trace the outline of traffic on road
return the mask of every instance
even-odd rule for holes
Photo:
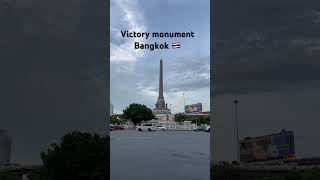
[[[168,129],[166,126],[162,125],[157,125],[153,123],[141,123],[134,126],[133,127],[134,129],[138,131],[157,131],[178,130],[176,129]],[[195,127],[197,128],[189,129],[184,129],[187,130],[198,132],[201,131],[206,132],[210,132],[210,125],[203,125],[199,126]],[[133,129],[132,128],[127,125],[116,125],[110,124],[110,131],[119,130]]]

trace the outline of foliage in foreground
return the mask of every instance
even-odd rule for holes
[[[56,180],[87,180],[92,179],[99,180],[106,179],[109,175],[109,137],[102,137],[97,134],[92,135],[88,133],[83,133],[76,131],[63,136],[60,144],[53,143],[47,151],[41,153],[41,158],[43,162],[44,168],[44,172],[49,179]]]

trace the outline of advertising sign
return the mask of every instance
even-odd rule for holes
[[[201,103],[197,103],[197,104],[186,105],[185,108],[185,112],[188,113],[202,112],[202,104]]]
[[[282,132],[282,133],[252,138],[249,138],[244,140],[240,142],[240,160],[243,161],[259,161],[275,159],[280,159],[285,157],[294,155],[294,140],[293,133],[291,132]]]

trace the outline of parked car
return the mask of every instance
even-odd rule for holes
[[[205,129],[206,132],[210,132],[210,125],[208,126],[206,126]]]
[[[164,131],[166,130],[166,127],[161,125],[157,125],[156,127],[155,125],[155,130]]]
[[[122,125],[116,125],[112,128],[114,128],[114,130],[124,130],[126,128]]]
[[[198,126],[198,127],[192,130],[196,131],[194,132],[203,131],[205,130],[203,126]]]
[[[146,124],[138,125],[136,128],[136,130],[141,131],[155,131],[156,129],[154,125],[148,123]]]
[[[210,125],[201,125],[203,126],[199,126],[193,130],[197,132],[200,131],[210,132]]]

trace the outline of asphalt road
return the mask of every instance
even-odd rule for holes
[[[111,180],[149,180],[147,179],[158,180],[209,180],[210,176],[210,143],[210,134],[205,132],[181,131],[172,131],[140,132],[134,130],[110,131],[111,139],[110,155],[111,157],[110,167],[111,171]]]

